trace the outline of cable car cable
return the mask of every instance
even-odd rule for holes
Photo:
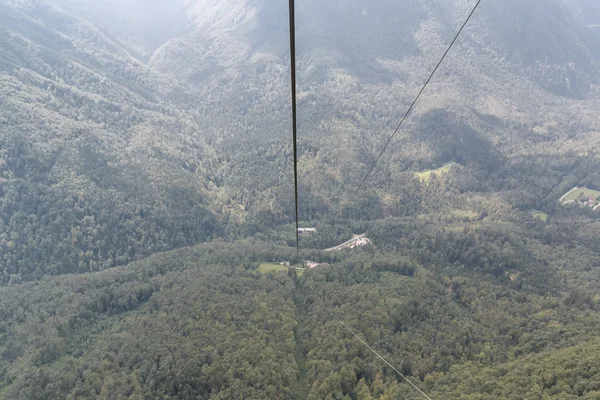
[[[332,226],[335,227],[336,220],[346,207],[351,204],[382,156],[387,149],[392,140],[400,129],[410,114],[419,99],[452,48],[477,9],[482,1],[483,0],[478,0],[474,7],[450,44],[437,64],[433,71],[428,78],[406,112],[398,125],[375,160],[350,199],[350,200],[343,205],[334,216]]]
[[[299,240],[298,195],[298,177],[297,168],[298,164],[297,153],[297,110],[296,87],[295,20],[295,11],[294,0],[289,0],[290,32],[291,86],[292,84],[292,109],[294,168],[294,184],[295,204],[296,226],[296,241],[297,263],[299,263]],[[364,184],[393,139],[402,126],[404,122],[408,117],[419,99],[450,51],[482,1],[478,0],[476,4],[430,75],[396,128],[381,151],[365,176],[348,202],[338,210],[338,212],[334,217],[333,226],[335,226],[335,219],[354,199]],[[316,297],[321,304],[331,315],[341,325],[387,365],[391,368],[403,379],[428,400],[432,399],[359,336],[332,311],[320,298]]]
[[[295,9],[294,0],[289,0],[289,13],[290,35],[290,51],[291,73],[291,86],[292,108],[292,120],[293,142],[294,174],[294,185],[295,207],[296,245],[296,251],[297,255],[296,262],[298,264],[300,263],[299,254],[299,230],[298,187],[298,168],[297,145],[297,108],[296,85],[296,57],[295,34]]]

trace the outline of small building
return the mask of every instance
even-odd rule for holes
[[[321,264],[311,261],[305,261],[304,264],[305,267],[311,269],[313,269],[319,266]]]
[[[298,228],[298,233],[302,235],[305,234],[311,234],[316,233],[317,229],[315,228]]]

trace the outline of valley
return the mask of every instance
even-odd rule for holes
[[[297,261],[289,89],[287,4],[273,1],[193,0],[0,0],[0,398],[10,400],[98,399],[277,399],[336,400],[417,399],[422,397],[333,318],[327,308],[435,400],[595,399],[600,396],[598,327],[600,322],[600,213],[596,208],[600,192],[600,85],[600,11],[595,0],[485,0],[352,203],[347,203],[474,3],[460,0],[354,2],[309,0],[298,5],[299,226],[303,227]]]

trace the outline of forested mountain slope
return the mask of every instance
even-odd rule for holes
[[[201,160],[212,157],[210,147],[200,133],[201,129],[176,106],[190,100],[183,88],[173,80],[156,73],[130,56],[126,51],[89,24],[69,17],[51,6],[40,4],[17,9],[2,4],[1,64],[2,68],[2,104],[0,108],[2,152],[0,166],[2,178],[0,189],[2,205],[1,236],[3,281],[38,278],[47,274],[94,271],[112,265],[120,265],[153,252],[195,243],[213,236],[217,222],[214,208],[206,207],[205,192],[211,184],[202,174]]]
[[[248,4],[229,2],[123,2],[123,12],[111,19],[113,3],[30,0],[2,2],[2,143],[2,282],[30,280],[49,274],[92,271],[125,263],[157,252],[221,236],[232,238],[251,235],[291,222],[292,209],[290,161],[285,5],[267,1]],[[465,166],[469,183],[461,189],[489,190],[490,175],[515,156],[596,149],[600,128],[595,117],[598,43],[561,2],[509,2],[484,4],[430,89],[428,98],[394,142],[375,174],[376,184],[359,198],[359,204],[371,204],[369,213],[348,212],[354,219],[406,214],[419,209],[402,200],[396,187],[417,187],[413,171],[454,160]],[[309,2],[299,8],[302,220],[329,217],[358,181],[468,9],[467,2],[439,3],[429,0],[401,6],[392,2],[344,7],[334,2]],[[152,37],[144,35],[156,18],[180,23],[167,24]]]

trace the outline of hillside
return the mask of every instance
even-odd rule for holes
[[[212,236],[218,220],[214,207],[207,207],[206,191],[211,183],[200,175],[203,168],[198,162],[212,150],[201,136],[192,134],[201,130],[192,119],[183,117],[177,106],[190,98],[177,82],[154,72],[134,59],[123,49],[89,24],[69,17],[51,6],[19,10],[2,4],[2,14],[7,23],[2,25],[2,105],[0,109],[2,153],[0,157],[2,205],[2,259],[3,281],[38,278],[47,274],[94,271],[112,265],[120,265],[154,252],[198,242]],[[43,15],[44,25],[38,21],[39,15]]]
[[[45,275],[92,271],[119,265],[162,251],[221,237],[232,239],[267,232],[292,221],[288,97],[285,49],[285,7],[258,2],[247,7],[224,3],[150,3],[144,13],[122,13],[118,19],[109,18],[108,8],[100,2],[3,1],[1,60],[4,104],[1,108],[2,174],[2,282],[36,279]],[[369,213],[347,210],[345,215],[363,219],[405,215],[428,208],[418,199],[425,194],[414,179],[414,172],[456,160],[462,167],[463,181],[454,185],[458,190],[499,191],[510,187],[498,182],[526,157],[566,157],[551,162],[559,165],[598,149],[600,128],[595,112],[598,104],[593,83],[597,80],[596,40],[590,39],[577,16],[566,13],[562,3],[532,3],[523,7],[513,2],[483,6],[404,129],[400,132],[375,172],[374,183],[357,204],[370,204]],[[435,7],[423,0],[397,13],[392,3],[358,8],[308,3],[300,10],[300,82],[302,219],[308,221],[330,217],[356,184],[467,9],[464,3]],[[540,27],[562,38],[543,47],[509,36],[521,28],[508,28],[507,22],[522,23],[524,14],[534,11],[540,15]],[[140,44],[144,26],[157,18],[174,19],[185,14],[185,30],[162,32],[152,44]],[[547,57],[546,71],[574,68],[582,74],[570,80],[573,85],[550,88],[551,75],[536,75],[541,56]],[[585,171],[560,171],[560,180],[547,168],[542,168],[549,176],[542,190],[545,194],[586,178]],[[530,32],[524,27],[519,34],[535,41],[548,35]],[[367,35],[359,37],[348,31],[360,21]],[[328,25],[323,22],[341,9],[344,15]],[[123,5],[137,11],[142,5],[130,0]],[[402,30],[383,38],[392,26],[402,26]],[[493,19],[502,13],[516,18]],[[539,54],[522,47],[532,45]],[[511,191],[531,188],[510,186]]]

